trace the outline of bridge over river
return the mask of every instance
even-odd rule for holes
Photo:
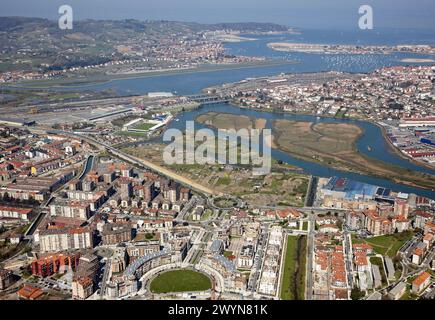
[[[198,94],[196,95],[189,95],[185,97],[189,98],[192,101],[197,102],[203,105],[212,104],[224,103],[228,103],[230,99],[226,99],[219,96],[215,96],[203,94]]]

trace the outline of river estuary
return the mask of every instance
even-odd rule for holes
[[[59,88],[54,90],[94,90],[115,89],[121,94],[143,94],[155,91],[168,91],[183,95],[198,93],[205,88],[220,84],[238,81],[251,77],[269,76],[284,73],[316,72],[325,71],[337,71],[357,73],[367,73],[382,67],[397,65],[407,65],[400,59],[411,58],[434,58],[426,55],[397,53],[382,55],[328,54],[288,53],[274,51],[267,47],[267,43],[281,41],[316,43],[345,44],[377,44],[390,45],[416,43],[435,43],[433,34],[417,33],[421,36],[417,39],[412,31],[388,34],[372,33],[363,35],[359,31],[357,39],[355,33],[332,32],[328,33],[310,30],[298,35],[288,35],[252,36],[258,40],[249,42],[231,43],[226,45],[228,52],[232,54],[259,56],[263,56],[273,59],[297,61],[298,63],[214,71],[179,73],[114,80],[108,82]],[[226,112],[258,118],[268,119],[267,127],[271,127],[271,121],[277,119],[283,119],[316,122],[345,122],[357,124],[363,129],[364,133],[357,142],[358,151],[370,157],[415,171],[428,173],[435,176],[435,170],[416,165],[392,152],[389,148],[380,128],[372,123],[362,121],[330,118],[320,118],[308,115],[296,115],[266,112],[244,109],[228,104],[217,104],[204,106],[198,109],[178,114],[179,121],[171,121],[169,128],[185,128],[185,121],[194,119],[200,114],[210,111]],[[301,168],[308,174],[324,177],[339,176],[408,193],[413,193],[435,199],[435,191],[405,186],[388,180],[354,173],[344,172],[326,167],[320,164],[297,159],[284,152],[274,149],[271,155],[277,159]],[[196,128],[203,127],[197,123]]]

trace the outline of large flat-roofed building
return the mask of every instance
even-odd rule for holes
[[[76,269],[75,275],[78,276],[83,277],[87,277],[93,280],[95,280],[96,277],[98,272],[99,266],[99,261],[97,256],[91,253],[88,253],[80,257],[78,265]]]
[[[35,121],[31,120],[21,119],[1,118],[0,119],[0,124],[4,125],[13,126],[30,126],[35,124]]]
[[[50,204],[50,214],[53,216],[60,216],[70,218],[74,218],[78,219],[87,220],[90,216],[90,207],[89,203],[77,201],[64,201],[56,200],[54,203]]]
[[[404,118],[400,121],[399,126],[400,127],[423,127],[434,126],[435,128],[435,117],[425,117],[423,118]]]
[[[28,200],[33,199],[41,202],[47,199],[50,193],[64,183],[70,180],[74,175],[74,171],[70,170],[71,171],[66,171],[59,174],[54,177],[28,177],[22,178],[20,177],[16,178],[15,182],[7,184],[5,187],[0,188],[0,194],[4,197],[6,194],[10,197],[14,199],[24,200]]]

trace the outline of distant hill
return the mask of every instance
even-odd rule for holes
[[[191,22],[184,22],[157,20],[138,21],[133,19],[121,20],[82,20],[74,21],[73,30],[60,30],[57,21],[39,18],[13,17],[0,17],[0,72],[18,70],[35,71],[60,70],[73,67],[82,67],[127,59],[139,61],[146,57],[158,60],[158,53],[180,42],[190,42],[193,46],[205,39],[201,35],[209,31],[226,30],[237,31],[241,33],[253,33],[286,32],[288,27],[270,23],[235,23],[203,24]]]

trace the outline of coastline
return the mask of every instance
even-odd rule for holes
[[[385,127],[375,121],[369,119],[355,118],[338,118],[329,116],[321,115],[317,115],[310,113],[303,113],[305,112],[300,113],[283,111],[272,111],[265,109],[252,109],[248,107],[242,106],[231,101],[231,104],[242,109],[251,110],[258,110],[263,112],[276,113],[286,114],[293,115],[302,115],[315,116],[320,118],[329,119],[339,119],[353,121],[361,121],[370,123],[377,126],[381,130],[384,140],[386,141],[390,151],[391,151],[396,155],[405,160],[415,165],[431,170],[435,170],[435,167],[429,165],[415,160],[405,156],[397,147],[393,145],[387,134]],[[356,141],[357,142],[364,132],[360,136]],[[364,127],[362,130],[364,131]]]
[[[30,80],[17,83],[5,84],[0,85],[0,87],[18,89],[35,89],[70,88],[88,86],[92,86],[98,84],[103,84],[118,80],[155,77],[177,74],[189,74],[225,71],[254,68],[297,64],[301,62],[295,61],[277,60],[269,59],[269,60],[245,63],[233,64],[209,65],[204,65],[197,67],[158,71],[154,71],[139,73],[126,73],[115,75],[107,75],[107,74],[99,76],[95,75],[95,78],[90,77],[86,77],[86,80],[78,78],[64,79],[54,79],[39,81],[41,80]]]
[[[429,191],[433,190],[432,186],[422,185],[418,184],[410,180],[404,181],[396,177],[389,176],[387,175],[377,174],[371,171],[368,171],[353,169],[347,167],[330,165],[322,161],[315,161],[311,158],[308,158],[303,155],[290,152],[281,146],[279,144],[274,136],[273,144],[273,148],[286,153],[289,155],[304,161],[316,163],[324,166],[333,169],[345,172],[354,173],[369,176],[376,178],[386,179],[398,184],[401,184],[405,186],[418,188]],[[389,140],[386,134],[385,128],[373,121],[368,120],[345,118],[350,121],[364,121],[375,125],[380,128],[384,139],[386,140],[389,147],[395,154],[417,166],[418,166],[433,170],[434,169],[430,167],[415,161],[412,161],[404,156],[400,152]],[[363,127],[360,126],[361,132],[353,144],[354,151],[358,153],[363,158],[374,163],[385,165],[392,170],[396,168],[404,170],[410,170],[399,165],[394,165],[369,156],[360,152],[356,145],[360,138],[364,135],[365,131]],[[268,110],[259,109],[259,111],[271,113],[275,113],[299,115],[305,115],[316,116],[309,113],[294,113],[282,111],[281,112]],[[230,103],[234,106],[243,109],[251,110],[250,108],[237,105],[238,104]],[[320,117],[330,119],[337,119],[337,118],[325,116],[318,116]],[[422,172],[422,174],[430,175],[431,174]]]

